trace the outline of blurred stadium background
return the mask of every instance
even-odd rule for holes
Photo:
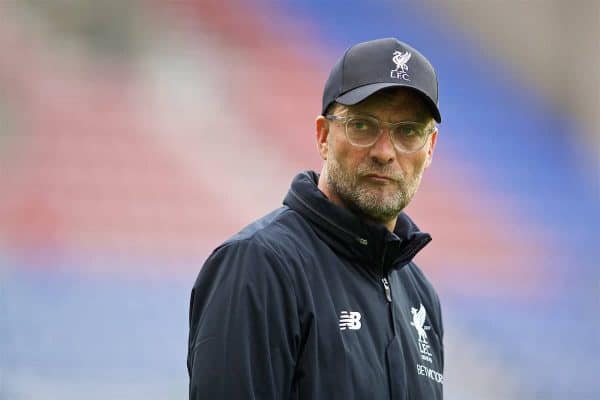
[[[332,63],[351,43],[383,36],[396,36],[423,51],[438,69],[443,117],[436,155],[409,213],[434,239],[418,260],[442,295],[446,330],[446,399],[600,399],[600,249],[599,174],[600,122],[600,2],[592,0],[454,1],[181,0],[95,1],[0,0],[0,399],[178,399],[187,397],[186,347],[189,291],[203,260],[215,245],[253,219],[280,204],[292,178],[300,169],[319,169],[312,124],[319,111],[322,87]]]

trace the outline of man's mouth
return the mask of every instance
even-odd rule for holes
[[[368,174],[364,176],[369,180],[381,183],[385,183],[387,184],[396,182],[396,180],[386,175],[374,174]]]

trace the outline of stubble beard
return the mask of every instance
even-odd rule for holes
[[[384,167],[373,165],[360,165],[357,169],[356,173],[352,174],[347,170],[334,158],[330,157],[327,164],[328,185],[339,197],[347,208],[376,222],[385,223],[397,217],[404,208],[409,204],[419,187],[423,172],[424,166],[419,167],[413,176],[408,177],[398,174],[388,174]],[[371,184],[360,177],[370,173],[375,173],[387,176],[392,176],[397,189],[391,192],[387,189],[375,183]]]

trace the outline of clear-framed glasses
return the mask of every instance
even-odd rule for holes
[[[381,125],[389,126],[389,134],[392,142],[397,150],[404,153],[413,153],[421,150],[424,146],[429,135],[435,130],[435,126],[429,126],[419,122],[405,121],[393,123],[382,122],[373,116],[355,115],[346,116],[326,115],[327,120],[338,121],[344,124],[346,137],[351,144],[358,147],[369,147],[376,143],[382,132]]]

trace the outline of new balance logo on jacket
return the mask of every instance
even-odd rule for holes
[[[350,312],[343,310],[340,314],[340,320],[339,322],[340,330],[344,330],[348,329],[355,330],[359,330],[362,325],[360,321],[361,319],[361,314],[358,312],[354,312],[350,311]]]

